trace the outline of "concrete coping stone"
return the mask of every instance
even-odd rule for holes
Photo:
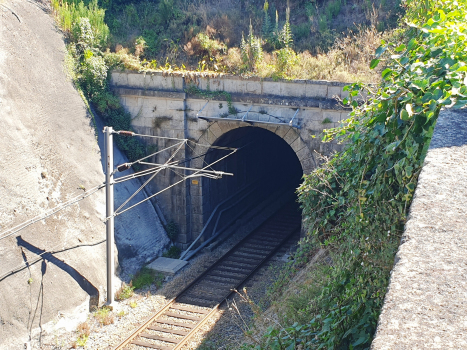
[[[338,86],[343,87],[352,83],[346,82],[319,80],[295,79],[293,80],[283,79],[263,78],[255,76],[250,76],[248,77],[244,76],[221,73],[209,72],[186,72],[176,71],[168,72],[164,71],[146,70],[142,71],[124,70],[126,69],[120,70],[117,69],[113,72],[120,73],[134,74],[149,75],[155,75],[167,77],[167,76],[182,77],[187,77],[210,78],[217,79],[219,78],[235,80],[256,81],[263,81],[281,83],[295,83],[300,84],[323,85]]]
[[[163,257],[160,257],[148,265],[146,266],[149,268],[167,275],[174,275],[181,269],[188,264],[188,262],[182,260]]]
[[[411,206],[410,212],[396,257],[375,337],[371,346],[371,350],[408,349],[467,349],[467,190],[467,129],[466,124],[467,110],[459,111],[446,110],[441,112],[438,118]]]

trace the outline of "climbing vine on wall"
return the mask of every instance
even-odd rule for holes
[[[185,91],[190,94],[209,100],[217,98],[218,99],[224,99],[227,101],[228,109],[228,113],[231,114],[237,114],[237,111],[235,107],[233,107],[231,94],[225,91],[219,91],[203,90],[199,89],[196,85],[190,84],[186,89]]]
[[[347,88],[351,96],[343,102],[354,106],[350,118],[344,127],[326,131],[325,141],[336,139],[348,143],[344,150],[305,178],[298,191],[308,233],[295,258],[296,262],[290,265],[276,286],[276,290],[283,288],[289,280],[285,276],[296,271],[300,264],[306,263],[313,250],[319,247],[326,249],[328,257],[324,262],[318,263],[307,278],[311,283],[303,285],[296,295],[287,297],[283,318],[287,326],[270,328],[258,348],[277,349],[292,349],[300,345],[307,349],[367,349],[372,341],[388,284],[391,270],[417,182],[439,112],[443,108],[463,108],[467,103],[466,3],[448,0],[407,1],[407,27],[402,41],[397,43],[385,42],[377,49],[371,68],[383,63],[387,66],[382,72],[383,83],[375,88],[356,83]],[[360,107],[355,98],[363,91],[369,92],[371,98]]]

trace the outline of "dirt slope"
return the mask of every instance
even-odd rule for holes
[[[9,228],[41,213],[104,181],[100,152],[91,118],[80,96],[66,77],[64,66],[65,48],[62,35],[56,28],[45,2],[20,0],[0,0],[0,129],[2,133],[0,140],[0,233]],[[30,335],[37,334],[37,327],[78,306],[89,307],[90,295],[104,297],[105,276],[105,218],[104,192],[99,192],[87,199],[6,239],[0,239],[0,349],[23,349]],[[161,230],[160,220],[155,219],[145,226],[145,234],[152,246],[151,254],[157,254],[167,241],[167,237],[158,237],[154,230]],[[120,229],[120,235],[135,236],[138,232],[134,227],[130,230]],[[147,207],[140,210],[145,215],[154,216],[154,209]],[[146,239],[137,243],[136,251],[143,250]],[[45,254],[41,260],[37,256],[44,250],[51,250],[54,254]],[[38,261],[29,265],[25,261]]]

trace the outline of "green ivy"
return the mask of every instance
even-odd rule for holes
[[[190,84],[185,90],[185,92],[202,98],[205,99],[209,100],[217,98],[218,99],[224,99],[227,101],[228,109],[229,114],[237,114],[238,111],[237,111],[235,107],[233,107],[231,94],[225,91],[219,91],[203,90],[199,89],[196,85]]]
[[[448,0],[406,1],[408,26],[402,43],[381,43],[371,64],[373,69],[383,61],[386,67],[382,72],[383,83],[375,88],[356,83],[347,88],[350,96],[343,101],[354,107],[345,127],[328,130],[324,141],[336,140],[346,143],[345,149],[305,178],[298,191],[308,233],[295,258],[295,264],[289,265],[284,275],[293,273],[307,262],[317,248],[324,248],[328,254],[325,261],[317,263],[307,279],[313,282],[303,285],[299,294],[286,298],[285,322],[292,325],[277,329],[269,329],[259,349],[293,349],[299,344],[307,349],[368,349],[373,338],[408,211],[439,112],[443,108],[463,108],[467,103],[466,3]],[[362,92],[369,93],[370,99],[360,106],[356,98]],[[276,283],[277,290],[286,287],[288,280],[284,277]]]

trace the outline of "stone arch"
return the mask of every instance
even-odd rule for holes
[[[275,134],[284,140],[292,148],[301,164],[304,174],[308,174],[315,169],[318,165],[311,151],[301,135],[302,132],[298,129],[289,126],[285,126],[270,124],[261,124],[259,123],[253,126],[265,129]],[[204,154],[203,150],[207,150],[208,146],[212,145],[223,135],[232,130],[242,127],[248,127],[250,124],[239,121],[233,121],[217,122],[217,121],[209,124],[197,141],[198,144],[202,144],[203,146],[198,145],[193,149],[195,154]],[[192,166],[197,167],[202,167],[204,163],[204,156],[202,156],[193,161]]]

